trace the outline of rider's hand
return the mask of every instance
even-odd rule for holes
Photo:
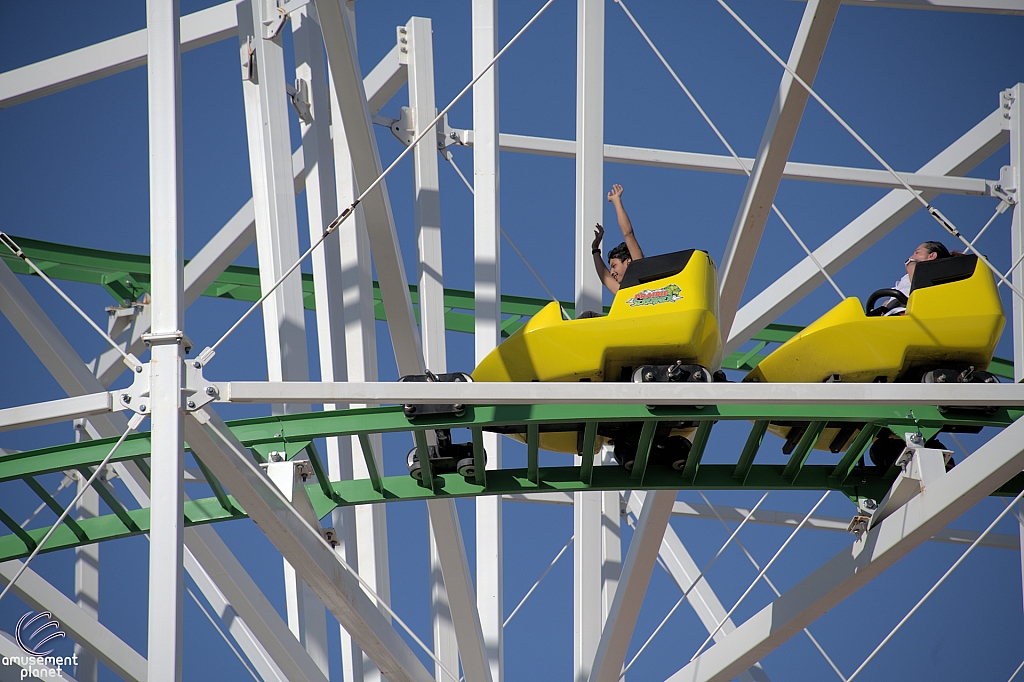
[[[597,223],[595,227],[595,235],[594,239],[592,243],[592,249],[596,249],[600,247],[603,237],[604,233],[604,229],[600,223]]]
[[[621,202],[621,196],[623,193],[623,187],[618,184],[614,184],[611,191],[608,192],[607,197],[608,201],[614,203]]]

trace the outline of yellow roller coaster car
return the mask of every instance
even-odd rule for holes
[[[721,342],[718,320],[717,276],[714,264],[704,251],[688,250],[633,261],[626,272],[608,315],[565,320],[557,303],[550,303],[488,355],[472,373],[474,381],[494,382],[609,381],[630,381],[638,367],[676,362],[678,366],[700,366],[705,372],[691,370],[686,376],[696,375],[692,380],[707,381],[721,363]],[[541,433],[541,448],[558,452],[577,453],[579,448],[577,432]]]
[[[818,382],[839,380],[843,382],[998,381],[983,371],[988,367],[1006,319],[993,277],[986,265],[973,255],[921,262],[915,267],[910,296],[905,298],[906,314],[882,316],[885,307],[873,308],[875,301],[891,296],[902,297],[897,290],[874,291],[863,311],[857,298],[849,297],[766,357],[743,381],[766,382]],[[852,429],[825,428],[814,447],[839,452],[845,449],[857,433]],[[787,447],[794,445],[792,426],[771,425],[770,431],[788,439]]]

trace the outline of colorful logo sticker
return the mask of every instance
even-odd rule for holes
[[[675,284],[670,284],[666,286],[658,289],[641,291],[635,294],[625,302],[631,307],[657,305],[663,303],[670,303],[682,299],[681,288]]]

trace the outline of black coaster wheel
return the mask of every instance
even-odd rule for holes
[[[457,472],[462,476],[466,478],[470,478],[475,476],[475,460],[472,458],[466,458],[458,461],[457,466]]]
[[[872,444],[869,451],[869,457],[872,463],[883,472],[887,471],[895,462],[902,453],[906,447],[904,442],[894,436],[890,430],[884,429]]]

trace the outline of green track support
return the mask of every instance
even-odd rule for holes
[[[539,472],[539,425],[532,423],[527,426],[528,477],[528,481],[538,485],[540,481]]]
[[[32,477],[26,477],[24,480],[33,491],[47,506],[58,518],[64,513],[65,509]],[[85,542],[89,539],[74,518],[70,514],[65,517],[64,522],[81,541]]]
[[[330,486],[330,481],[328,473],[324,467],[313,442],[311,441],[306,448],[306,451],[318,483],[324,495],[329,499],[333,499],[333,491]]]
[[[754,424],[749,434],[746,442],[742,450],[733,474],[734,478],[740,486],[745,486],[747,478],[770,422],[767,420],[758,420]]]
[[[710,420],[700,421],[694,437],[693,442],[684,467],[682,477],[684,481],[692,483],[696,478],[702,457],[714,422]]]
[[[103,482],[97,479],[92,487],[120,521],[127,529],[133,532],[140,532],[140,529],[136,522],[128,512],[103,484]],[[87,480],[91,477],[92,473],[89,469],[84,467],[79,469],[80,474]]]
[[[424,430],[415,430],[414,436],[417,452],[417,456],[421,469],[422,477],[418,484],[427,488],[436,493],[435,482],[435,476],[433,472],[429,454],[429,448]]]
[[[482,429],[478,428],[471,429],[474,457],[474,480],[477,485],[486,485],[486,478],[487,474],[486,467],[486,456],[483,443]]]
[[[857,436],[831,474],[830,481],[837,485],[843,485],[851,473],[866,449],[882,427],[877,424],[866,424]]]
[[[235,511],[227,494],[223,487],[210,470],[206,466],[199,457],[193,453],[196,462],[217,500],[225,511],[231,513]]]
[[[796,448],[787,464],[783,474],[784,478],[794,483],[799,475],[814,445],[820,436],[827,423],[826,421],[815,421],[808,425]]]
[[[368,434],[363,433],[358,435],[360,446],[368,472],[373,489],[378,493],[383,494],[384,490],[382,480],[377,465]]]
[[[637,481],[642,482],[647,469],[648,462],[653,440],[657,426],[657,421],[653,420],[648,420],[643,423],[638,444],[636,456],[631,473],[631,478]]]
[[[10,529],[14,535],[0,539],[0,541],[6,540],[8,544],[14,544],[9,541],[13,539],[24,544],[25,552],[18,556],[26,556],[36,549],[37,543],[34,538],[17,524],[13,519],[0,508],[0,521]]]
[[[593,478],[594,464],[594,449],[596,441],[598,421],[587,421],[585,427],[580,455],[582,461],[579,475],[582,482],[586,484],[590,484]]]

